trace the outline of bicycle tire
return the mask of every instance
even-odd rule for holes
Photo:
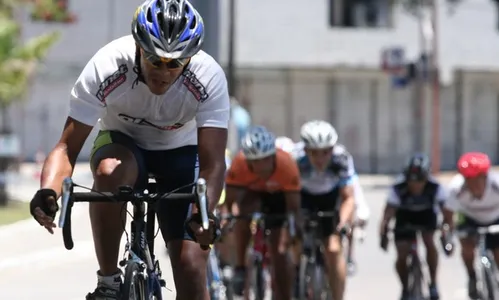
[[[252,273],[253,271],[253,278],[252,287],[254,298],[256,300],[265,300],[266,285],[264,273],[263,261],[260,259],[255,259],[254,261],[253,268]]]
[[[410,295],[411,299],[420,300],[424,299],[423,290],[423,275],[421,263],[417,257],[411,257],[411,263],[409,269],[408,284],[408,288]]]
[[[304,256],[300,261],[299,276],[299,300],[328,300],[332,299],[327,280],[324,275],[325,273],[324,266],[316,262],[310,262],[308,257]]]
[[[491,263],[494,263],[490,261],[486,264],[482,262],[482,269],[483,275],[482,290],[480,291],[482,299],[485,300],[496,300],[495,293],[495,284],[494,275],[490,266]],[[484,289],[486,292],[486,294],[484,294]]]
[[[148,296],[147,285],[144,278],[139,275],[141,271],[141,267],[137,262],[133,261],[128,261],[125,268],[125,272],[124,281],[122,289],[122,294],[121,296],[122,300],[147,300]]]

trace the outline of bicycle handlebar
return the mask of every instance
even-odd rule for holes
[[[225,215],[221,216],[222,219],[231,220],[236,220],[240,219],[244,220],[248,220],[252,222],[258,223],[262,221],[277,220],[287,220],[288,222],[289,233],[291,237],[296,237],[296,232],[295,215],[291,213],[285,214],[265,214],[260,212],[256,212],[251,214],[237,215]]]
[[[458,230],[457,229],[458,234],[476,233],[480,235],[491,234],[498,234],[499,232],[499,225],[492,225],[488,226],[470,227],[469,228]]]
[[[63,180],[60,212],[58,224],[61,229],[62,227],[64,244],[67,250],[71,250],[74,246],[71,227],[71,213],[74,202],[131,202],[138,201],[150,203],[155,201],[168,199],[170,201],[183,201],[193,203],[197,205],[201,213],[202,226],[206,231],[209,227],[208,208],[206,193],[206,180],[200,177],[196,183],[196,193],[145,193],[135,192],[129,187],[121,187],[118,193],[104,192],[72,192],[75,185],[69,176]]]

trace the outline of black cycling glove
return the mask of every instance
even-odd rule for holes
[[[56,201],[57,195],[55,191],[51,189],[39,189],[36,193],[30,203],[30,212],[32,216],[36,219],[34,212],[38,206],[47,216],[49,216],[54,219],[59,208]],[[53,202],[51,199],[48,198],[53,198]]]

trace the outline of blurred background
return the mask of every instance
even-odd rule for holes
[[[499,158],[499,147],[496,133],[499,128],[499,41],[498,2],[490,0],[309,0],[255,0],[249,1],[227,0],[191,0],[205,18],[207,30],[205,50],[217,59],[227,72],[233,104],[233,121],[229,146],[233,150],[237,149],[238,137],[249,122],[266,125],[278,135],[285,135],[298,140],[300,126],[307,120],[319,118],[330,121],[339,132],[340,140],[354,156],[358,171],[365,173],[393,173],[400,169],[400,161],[416,150],[431,153],[435,169],[452,170],[458,157],[463,151],[478,150],[488,153],[496,163]],[[0,139],[0,170],[15,168],[18,161],[40,162],[58,140],[67,112],[70,89],[86,63],[97,50],[111,40],[130,33],[130,20],[139,0],[37,0],[29,1],[1,0],[0,53],[0,99],[2,135]],[[93,137],[90,137],[79,159],[88,160]]]
[[[477,150],[487,153],[496,165],[499,161],[499,0],[190,0],[204,17],[207,34],[203,48],[225,68],[233,101],[229,147],[233,152],[237,150],[239,138],[250,124],[263,124],[279,135],[286,135],[298,141],[300,125],[311,119],[323,119],[333,123],[339,134],[339,140],[353,155],[372,213],[366,244],[358,248],[360,272],[349,280],[347,299],[398,299],[398,282],[391,265],[393,257],[377,251],[377,223],[386,198],[386,189],[409,155],[416,151],[431,153],[434,171],[453,170],[458,156],[465,151]],[[78,299],[94,288],[96,264],[86,205],[74,211],[73,224],[76,247],[72,252],[63,249],[60,234],[48,237],[29,215],[29,202],[38,188],[43,160],[59,138],[67,115],[70,90],[88,60],[104,45],[116,38],[129,34],[132,15],[141,0],[0,0],[0,237],[5,247],[0,247],[0,289],[4,299],[50,299],[59,300]],[[441,285],[445,300],[468,300],[464,271],[458,259],[442,259]],[[92,186],[92,176],[87,163],[96,128],[81,153],[72,178],[81,185]],[[167,253],[157,248],[168,286],[174,289]],[[438,176],[446,184],[454,174],[442,172]],[[165,299],[174,299],[174,292],[168,291]]]

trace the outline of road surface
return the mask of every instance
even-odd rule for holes
[[[68,251],[63,247],[61,231],[59,230],[52,236],[31,220],[0,228],[0,238],[2,246],[0,250],[0,290],[2,299],[17,300],[37,299],[68,300],[84,299],[84,295],[95,288],[97,264],[95,258],[86,204],[76,204],[73,217],[73,233],[75,245],[73,250]],[[358,274],[349,278],[346,295],[346,300],[381,299],[398,299],[400,291],[399,284],[394,272],[394,250],[391,246],[389,253],[382,253],[378,248],[377,227],[384,202],[387,184],[391,181],[388,176],[362,176],[361,178],[372,213],[371,220],[367,229],[367,240],[357,247]],[[442,255],[439,277],[442,300],[466,300],[466,281],[465,273],[458,256],[447,258]],[[12,181],[9,189],[13,196],[25,200],[30,198],[36,190],[38,184],[29,171]],[[169,262],[160,239],[156,244],[159,257],[167,285],[172,291],[164,290],[166,300],[175,299],[175,291]],[[91,176],[86,166],[80,166],[75,173],[75,181],[83,185],[91,185]]]

